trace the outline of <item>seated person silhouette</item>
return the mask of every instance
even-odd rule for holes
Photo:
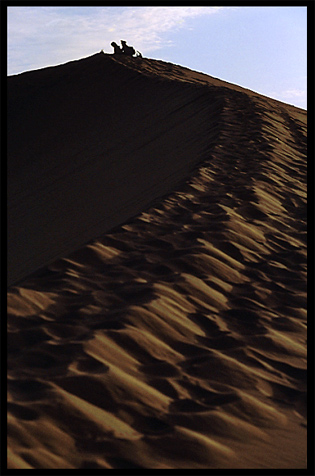
[[[114,54],[123,54],[123,49],[121,49],[114,41],[113,43],[112,41],[111,46],[113,46],[114,50]]]
[[[124,54],[128,56],[131,56],[136,55],[136,57],[141,57],[142,59],[142,55],[139,51],[135,51],[135,50],[132,46],[128,46],[126,42],[127,41],[121,40],[122,48],[121,48],[114,42],[111,43],[111,45],[114,49],[114,54]]]
[[[122,47],[122,51],[124,55],[125,54],[129,56],[133,56],[136,53],[134,48],[132,46],[128,46],[126,42],[127,41],[121,40]]]

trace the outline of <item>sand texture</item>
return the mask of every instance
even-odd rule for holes
[[[306,111],[170,63],[149,59],[117,57],[100,53],[82,60],[11,77],[8,81],[9,131],[8,167],[8,469],[247,469],[302,469],[307,467],[306,438]]]

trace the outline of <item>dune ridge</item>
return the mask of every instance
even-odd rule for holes
[[[8,78],[8,253],[8,285],[13,284],[49,262],[68,253],[143,210],[156,198],[173,190],[174,186],[186,177],[194,166],[203,159],[217,136],[222,98],[216,95],[209,100],[209,91],[197,85],[184,84],[180,89],[175,81],[164,81],[156,75],[151,78],[122,64],[110,55],[97,54],[89,58]]]
[[[100,69],[116,80],[142,85],[157,96],[145,106],[139,97],[139,117],[128,123],[124,137],[134,137],[121,146],[111,130],[107,135],[107,149],[121,152],[122,165],[112,172],[122,196],[104,221],[110,228],[102,236],[40,269],[8,289],[8,468],[120,469],[125,468],[175,469],[254,468],[263,469],[306,468],[306,390],[306,112],[302,110],[176,65],[145,59],[116,58],[98,55],[89,59],[60,67],[63,77],[92,63],[95,75]],[[29,201],[20,187],[29,164],[16,163],[11,170],[16,189],[10,198],[21,214],[41,196],[35,186],[41,163],[29,177],[35,188]],[[140,175],[144,169],[134,167],[139,157],[150,162],[143,183],[149,192],[144,200],[128,186],[131,170],[126,163],[132,155],[131,142],[135,148],[133,171]],[[83,212],[80,227],[89,230],[85,236],[74,220],[70,223],[79,240],[70,239],[72,250],[91,233],[99,234],[99,216],[92,223]],[[18,257],[12,266],[12,282],[51,258],[43,248],[37,262],[33,262],[38,249],[23,268]],[[52,161],[49,174],[55,174],[60,192],[67,182],[58,176],[65,151],[59,146],[60,160]],[[81,179],[86,171],[92,176],[90,158],[82,169],[82,154],[73,154]],[[165,166],[166,185],[161,186],[157,168]],[[148,130],[139,128],[138,118],[149,120]],[[119,200],[111,188],[104,196],[110,201]],[[72,166],[62,172],[72,181],[75,176]],[[87,201],[92,187],[86,187],[83,198]],[[126,94],[119,107],[126,111]],[[165,122],[150,133],[163,116]],[[155,169],[150,161],[161,157]],[[57,244],[53,255],[64,251]],[[96,160],[99,169],[105,155]],[[136,206],[125,205],[128,197]],[[56,222],[55,236],[61,233]],[[149,110],[156,121],[146,116]],[[54,76],[45,70],[48,80]],[[53,187],[49,181],[41,186]]]

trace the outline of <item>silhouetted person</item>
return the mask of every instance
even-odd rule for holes
[[[132,46],[128,46],[126,42],[127,41],[121,40],[122,47],[122,51],[124,55],[125,54],[129,56],[133,56],[136,53],[134,48]]]
[[[114,49],[114,54],[123,54],[123,49],[122,49],[114,42],[112,42],[111,45]]]
[[[142,55],[139,51],[135,51],[135,50],[132,46],[128,46],[126,42],[127,41],[121,40],[122,48],[121,48],[114,42],[111,43],[111,45],[114,49],[114,54],[124,54],[128,56],[131,56],[136,55],[136,57],[141,57],[142,59]]]

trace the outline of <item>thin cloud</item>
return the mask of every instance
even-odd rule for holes
[[[267,91],[266,95],[268,96],[276,99],[283,102],[296,105],[298,107],[305,109],[307,108],[307,91],[305,87],[305,89],[293,88],[292,88],[280,91],[272,91],[268,93]]]
[[[292,103],[299,107],[304,108],[302,109],[307,109],[307,90],[305,89],[299,89],[295,88],[297,89],[289,89],[283,92],[282,95],[282,99],[286,102]]]
[[[304,98],[306,95],[306,91],[301,89],[288,89],[282,93],[282,96],[286,98]]]
[[[187,26],[188,20],[203,15],[212,15],[227,7],[8,7],[8,44],[9,74],[61,63],[92,54],[102,49],[106,52],[112,52],[110,42],[125,39],[146,55],[163,47],[173,45],[167,34]]]

